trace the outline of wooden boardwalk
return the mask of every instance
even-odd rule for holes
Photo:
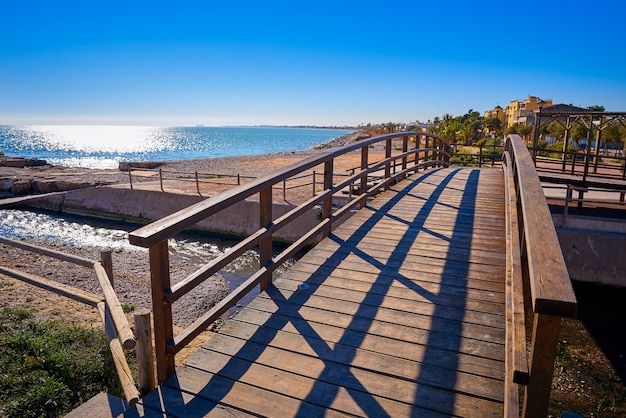
[[[448,168],[427,171],[400,183],[377,197],[308,253],[300,261],[231,320],[161,386],[139,402],[126,416],[159,416],[162,410],[169,416],[300,416],[304,417],[345,415],[387,417],[503,416],[505,336],[505,203],[502,171]]]

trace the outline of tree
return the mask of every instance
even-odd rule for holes
[[[620,147],[620,142],[623,141],[624,135],[624,127],[619,123],[611,123],[602,130],[602,139],[608,143],[615,143],[615,155],[617,156],[618,151]]]

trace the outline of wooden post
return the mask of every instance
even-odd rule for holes
[[[600,162],[600,156],[599,158],[600,149],[600,145],[602,138],[602,131],[600,128],[602,125],[603,121],[603,117],[601,115],[599,122],[596,134],[596,139],[594,149],[594,164],[593,173],[597,175],[598,166]]]
[[[144,396],[156,387],[156,382],[154,368],[154,359],[152,341],[151,315],[149,310],[141,310],[135,313],[134,318],[135,334],[137,339],[136,348],[138,383],[140,394]]]
[[[195,178],[197,189],[198,196],[199,195],[201,195],[199,183],[199,178],[197,170],[195,173]]]
[[[128,171],[130,187],[131,191],[133,189],[132,176],[132,171],[130,163],[128,166]]]
[[[259,204],[260,218],[260,227],[263,228],[272,222],[272,189],[271,186],[260,192],[260,200]],[[259,245],[260,266],[263,267],[271,261],[272,257],[272,237],[271,234],[260,240]],[[260,290],[263,291],[271,285],[272,281],[272,274],[268,272],[263,277],[260,282]]]
[[[391,157],[392,138],[388,138],[386,141],[385,150],[385,158],[388,159]],[[385,180],[389,178],[391,175],[391,163],[390,161],[385,164]],[[390,187],[386,185],[385,190],[386,190]]]
[[[125,356],[124,352],[115,332],[115,328],[108,313],[104,302],[97,303],[97,309],[103,322],[109,346],[114,363],[127,403],[131,406],[135,404],[139,400],[140,394],[135,386],[132,375]]]
[[[160,167],[159,170],[159,174],[160,188],[162,192],[164,192],[163,181],[162,173],[162,169]]]
[[[162,383],[171,374],[175,372],[175,360],[174,355],[167,350],[167,345],[174,345],[172,313],[171,303],[166,300],[163,293],[170,288],[169,256],[168,251],[168,241],[165,239],[149,247],[150,268],[154,322],[155,348],[157,372],[158,384]]]
[[[112,262],[112,249],[104,249],[100,251],[101,263],[105,270],[110,282],[112,287],[114,287],[114,282]]]
[[[415,150],[419,149],[420,147],[420,141],[421,143],[420,135],[417,134],[415,137],[415,142],[416,140],[415,146]],[[415,158],[414,163],[416,166],[419,165],[419,157],[420,153],[416,151],[415,154]],[[417,173],[417,169],[416,167],[415,173]]]
[[[425,147],[424,161],[428,161],[429,157],[429,147],[430,137],[426,136],[425,139]]]
[[[525,389],[522,417],[543,417],[547,416],[553,371],[561,319],[560,317],[543,314],[535,314],[533,326],[530,356],[529,382]]]
[[[334,159],[324,162],[324,190],[330,190],[333,186],[334,163]],[[322,220],[326,219],[331,217],[332,211],[332,202],[333,198],[332,195],[324,199],[322,206]],[[330,223],[329,227],[323,231],[322,236],[327,237],[330,233]]]
[[[361,169],[362,171],[368,168],[368,146],[363,146],[361,149]],[[360,193],[361,195],[365,193],[367,189],[367,185],[368,175],[361,176]],[[364,198],[360,203],[360,208],[364,208],[367,202]]]
[[[402,152],[405,153],[408,151],[408,143],[409,137],[407,136],[403,136],[402,139]],[[408,161],[407,156],[402,157],[402,171],[406,170]],[[406,175],[401,176],[404,178],[405,176]]]
[[[567,116],[565,129],[564,134],[563,154],[562,157],[562,172],[565,172],[566,168],[567,157],[568,147],[569,138],[570,122],[570,116]]]
[[[312,173],[312,188],[313,188],[312,192],[312,196],[315,196],[316,192],[316,172],[315,169]]]

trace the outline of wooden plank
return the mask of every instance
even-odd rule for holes
[[[6,267],[0,266],[0,273],[5,275],[25,282],[52,292],[86,304],[93,307],[96,307],[98,303],[102,301],[103,297],[71,286],[28,273],[16,270]]]
[[[414,294],[415,288],[419,289],[430,294],[437,295],[444,304],[446,300],[465,300],[465,304],[478,303],[485,303],[500,307],[496,310],[502,314],[504,308],[504,289],[483,289],[479,286],[474,286],[470,280],[466,286],[461,285],[453,286],[448,282],[443,288],[439,282],[435,281],[436,275],[427,276],[421,275],[425,279],[416,283],[411,282],[405,283],[395,279],[390,285],[375,282],[375,278],[371,280],[377,274],[373,273],[356,273],[350,270],[336,269],[328,269],[324,271],[317,271],[313,273],[292,271],[285,273],[281,279],[291,280],[298,284],[304,283],[309,286],[318,286],[322,284],[342,288],[353,288],[357,290],[367,291],[377,294],[384,294],[388,292],[399,293],[408,296]],[[396,276],[390,276],[392,280]],[[492,285],[491,281],[486,283]],[[484,283],[480,281],[479,285]],[[497,283],[492,283],[497,286]]]
[[[497,252],[493,251],[476,251],[465,248],[457,248],[454,243],[446,248],[442,246],[438,248],[425,245],[414,241],[413,245],[405,241],[401,241],[398,245],[389,245],[389,240],[385,243],[382,241],[375,241],[368,238],[357,242],[346,242],[330,240],[320,247],[317,251],[333,251],[337,254],[343,254],[350,252],[369,254],[374,254],[379,257],[383,258],[394,253],[397,258],[403,258],[407,260],[413,260],[414,258],[424,257],[435,258],[448,261],[456,261],[497,266],[504,266],[506,263],[506,258],[502,251]]]
[[[429,257],[408,256],[405,260],[397,253],[389,259],[375,255],[369,255],[367,261],[347,249],[338,252],[326,251],[320,248],[307,259],[319,265],[327,260],[329,264],[336,264],[345,268],[361,271],[380,271],[381,269],[398,274],[406,274],[412,276],[411,272],[419,271],[443,273],[449,276],[464,277],[475,274],[471,277],[481,277],[485,280],[498,281],[498,277],[503,275],[502,266],[493,266],[488,264],[456,262],[454,261],[448,262],[444,259]]]
[[[427,341],[433,346],[449,350],[459,350],[465,353],[504,361],[504,330],[500,329],[472,324],[463,324],[462,327],[452,321],[441,320],[437,322],[446,324],[433,330],[431,317],[415,315],[382,309],[377,312],[375,317],[363,316],[357,305],[348,303],[332,310],[327,309],[333,304],[320,302],[312,306],[303,306],[286,302],[282,303],[279,309],[271,300],[263,298],[257,298],[248,306],[252,309],[272,313],[277,313],[298,320],[302,319],[344,327],[350,326],[354,329],[396,339],[406,339],[405,334],[409,334],[412,342],[419,343]]]
[[[216,335],[211,344],[207,344],[199,353],[187,362],[189,366],[203,369],[208,357],[216,353],[240,359],[290,373],[300,374],[313,379],[318,379],[320,375],[327,383],[336,384],[331,377],[324,377],[325,369],[343,368],[352,369],[359,369],[376,374],[380,374],[394,382],[398,380],[406,380],[409,385],[426,385],[440,389],[478,396],[497,402],[502,402],[502,381],[465,373],[453,369],[434,366],[399,358],[386,354],[371,352],[336,344],[332,349],[319,340],[311,340],[297,334],[280,333],[279,342],[274,345],[268,345],[227,335]],[[394,384],[401,385],[402,381]],[[317,350],[311,348],[312,344]]]
[[[443,279],[452,292],[456,278],[459,282],[458,286],[463,292],[475,289],[499,293],[505,293],[505,287],[503,282],[498,282],[499,275],[494,272],[490,275],[484,272],[471,270],[467,271],[446,269],[442,266],[432,266],[425,264],[417,264],[408,266],[412,268],[399,268],[395,271],[378,271],[368,263],[348,262],[343,262],[336,266],[326,266],[315,263],[316,259],[308,257],[305,261],[301,260],[294,266],[290,268],[289,276],[296,278],[295,274],[299,272],[320,275],[330,275],[358,280],[360,275],[369,275],[376,274],[383,277],[400,278],[406,277],[420,282],[440,283]],[[321,256],[318,260],[325,260]]]
[[[307,321],[306,326],[301,326],[302,321],[293,321],[288,317],[278,314],[270,314],[250,310],[241,313],[241,319],[228,322],[221,334],[313,356],[318,355],[314,348],[326,346],[331,347],[335,350],[357,350],[392,357],[396,359],[419,363],[487,378],[491,381],[503,382],[504,374],[502,361],[452,351],[415,343],[415,338],[405,337],[411,341],[393,339],[368,332],[364,332],[313,321]],[[219,339],[205,344],[206,348],[214,348],[214,344],[218,344]],[[307,344],[302,344],[302,337],[306,340]],[[292,334],[296,334],[299,338],[292,338]],[[264,318],[266,322],[259,319]]]
[[[306,280],[306,284],[310,286],[317,286],[323,283],[324,287],[350,290],[365,293],[385,295],[395,298],[413,300],[416,296],[417,292],[411,291],[409,287],[405,285],[400,286],[394,283],[386,284],[372,284],[372,282],[343,279],[331,276],[325,276],[321,275],[319,280],[314,280],[313,276]],[[505,304],[494,301],[488,301],[468,298],[465,294],[450,294],[439,292],[439,286],[428,289],[424,288],[424,283],[420,282],[419,289],[435,296],[436,300],[439,305],[454,307],[464,304],[466,309],[479,312],[489,312],[493,314],[505,315]],[[288,272],[277,280],[275,284],[280,289],[296,291],[304,281],[293,276]],[[424,299],[429,299],[425,295]]]
[[[260,364],[212,352],[212,355],[204,357],[201,370],[214,374],[259,388],[265,387],[271,388],[271,392],[285,394],[341,412],[357,415],[380,414],[391,416],[405,416],[415,407],[445,412],[450,408],[454,414],[465,416],[474,416],[479,413],[485,416],[501,416],[502,404],[455,392],[453,393],[426,385],[417,386],[406,381],[356,368],[337,370],[332,373],[327,373],[329,382],[318,379],[311,379],[299,374],[286,372]],[[313,362],[302,366],[303,371],[313,366]],[[257,390],[250,390],[247,397],[252,397]],[[345,399],[338,395],[345,390],[347,394]],[[318,366],[323,364],[322,360],[316,359]],[[297,415],[311,416],[311,412]],[[353,399],[359,399],[358,404]],[[287,415],[296,415],[292,412]],[[452,399],[453,405],[449,404]]]
[[[292,303],[304,302],[308,305],[309,300],[320,298],[328,300],[331,305],[335,301],[358,303],[361,307],[370,306],[376,309],[382,308],[433,317],[435,315],[444,319],[458,320],[462,317],[463,322],[477,324],[499,328],[504,328],[505,318],[503,314],[483,311],[479,312],[467,309],[464,302],[457,305],[447,305],[439,303],[437,295],[428,295],[428,297],[418,297],[411,299],[394,297],[384,293],[376,293],[352,291],[348,289],[336,288],[324,285],[319,287],[312,293],[295,288],[286,286],[276,285],[280,293]],[[382,281],[381,285],[386,285],[386,281]]]

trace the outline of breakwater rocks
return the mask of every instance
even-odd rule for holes
[[[312,149],[325,149],[339,147],[347,145],[359,140],[369,138],[371,135],[360,130],[353,132],[349,133],[320,144],[313,146]]]
[[[119,183],[128,181],[128,175],[115,170],[96,170],[84,168],[62,167],[36,163],[41,160],[34,160],[20,159],[25,164],[18,164],[17,159],[8,159],[10,165],[5,165],[0,162],[0,197],[12,197],[66,191]]]
[[[47,165],[47,163],[45,160],[37,159],[17,158],[9,157],[1,153],[0,154],[0,167],[12,167],[19,168],[40,166]]]

